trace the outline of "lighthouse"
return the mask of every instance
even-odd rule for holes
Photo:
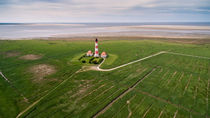
[[[95,52],[94,57],[99,57],[98,44],[98,39],[96,37],[95,44]]]

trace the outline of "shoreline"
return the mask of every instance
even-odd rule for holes
[[[73,24],[69,24],[65,25],[65,24],[60,25],[65,27],[60,27],[57,29],[53,26],[57,26],[56,24],[50,25],[52,24],[34,24],[36,25],[29,25],[29,27],[26,25],[25,29],[20,30],[18,29],[14,29],[14,35],[9,34],[7,33],[11,31],[9,29],[8,32],[3,33],[5,32],[0,33],[0,40],[24,40],[45,39],[50,39],[54,38],[58,39],[69,38],[84,38],[89,37],[87,38],[96,37],[137,37],[142,38],[140,37],[149,38],[169,38],[200,39],[209,39],[210,37],[210,26],[196,26],[190,25],[192,26],[184,25],[132,25],[128,25],[122,26],[124,25],[114,26],[103,26],[83,27],[78,24],[74,26],[71,25]],[[75,27],[77,27],[77,31],[73,31],[75,30],[73,29],[70,28]],[[41,26],[43,25],[43,30],[42,27],[34,28],[34,26]],[[64,29],[67,27],[71,29]],[[18,32],[15,31],[17,30]]]
[[[89,34],[78,36],[59,36],[43,37],[36,37],[20,38],[0,38],[0,42],[2,40],[69,40],[67,39],[72,40],[88,40],[94,38],[107,38],[105,39],[110,38],[117,38],[115,39],[111,39],[114,40],[121,40],[118,38],[132,38],[137,39],[135,38],[142,39],[206,39],[206,40],[210,39],[210,36],[195,36],[197,35],[191,36],[172,36],[150,35],[128,35],[124,34],[122,35],[118,35],[118,33],[112,33],[112,35],[108,35],[98,34],[97,35],[93,34]]]
[[[206,44],[210,44],[210,37],[208,38],[174,38],[158,37],[133,37],[135,36],[130,37],[122,36],[124,37],[120,36],[115,36],[117,37],[97,37],[98,38],[102,41],[117,40],[115,41],[120,40],[118,41],[123,40],[121,41],[126,40],[135,41],[140,40],[138,41],[143,40],[141,41],[145,40],[162,41],[164,41],[174,43],[178,43],[182,44],[180,43],[187,44],[202,44],[200,45]],[[96,38],[96,37],[67,37],[63,38],[59,37],[50,37],[46,38],[31,38],[15,40],[0,40],[0,42],[3,41],[15,41],[32,40],[37,40],[54,41],[91,41]]]

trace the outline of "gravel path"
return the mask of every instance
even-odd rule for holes
[[[153,57],[163,54],[170,54],[182,56],[194,57],[195,58],[206,59],[210,60],[210,57],[197,56],[193,55],[186,54],[180,53],[171,52],[165,51],[161,51],[159,52],[146,57],[133,61],[126,64],[121,65],[113,68],[107,69],[101,69],[100,67],[106,59],[104,59],[102,63],[100,65],[96,66],[93,67],[92,70],[103,71],[112,71],[126,66],[139,62]]]
[[[126,64],[121,65],[110,69],[101,69],[100,67],[103,63],[105,60],[105,58],[102,63],[96,67],[98,71],[112,71],[126,66],[139,62],[147,59],[152,57],[157,56],[161,54],[166,53],[165,51],[160,51],[162,52],[159,52],[155,54],[142,58],[128,63]]]

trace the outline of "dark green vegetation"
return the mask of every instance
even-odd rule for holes
[[[89,57],[85,55],[81,56],[78,60],[82,63],[95,64],[100,64],[103,60],[103,58],[99,57],[92,57],[94,56]]]
[[[182,117],[187,118],[191,116],[192,118],[210,117],[210,111],[209,104],[210,97],[209,93],[210,89],[210,60],[169,54],[164,54],[109,72],[103,72],[93,71],[81,72],[70,76],[82,67],[82,63],[75,62],[75,57],[77,57],[93,47],[94,41],[56,41],[30,40],[28,41],[0,41],[0,70],[11,82],[15,86],[16,90],[0,76],[0,117],[4,118],[15,117],[22,111],[37,100],[45,96],[40,102],[23,114],[22,117],[56,117],[91,117],[101,110],[114,99],[115,99],[142,78],[149,72],[154,69],[150,75],[149,75],[133,89],[115,102],[102,114],[98,117],[147,117],[152,118],[160,116],[165,118],[177,116],[177,118]],[[205,44],[201,45],[191,44],[172,43],[165,41],[143,40],[107,40],[99,42],[101,51],[106,50],[110,55],[103,64],[101,68],[111,68],[141,58],[145,57],[163,50],[168,51],[201,56],[210,57],[210,44]],[[44,77],[43,79],[35,81],[37,78],[29,68],[41,64],[47,64],[56,67],[56,73]],[[42,58],[37,60],[22,60],[19,57],[28,54],[35,54],[42,55]],[[56,86],[57,88],[48,95],[46,97],[45,94],[54,89]],[[20,93],[29,100],[24,100]],[[63,85],[57,86],[66,79]],[[12,52],[17,55],[8,56]]]

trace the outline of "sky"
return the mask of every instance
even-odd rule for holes
[[[23,23],[46,22],[206,22],[210,21],[210,0],[0,0],[0,22],[10,22]]]

